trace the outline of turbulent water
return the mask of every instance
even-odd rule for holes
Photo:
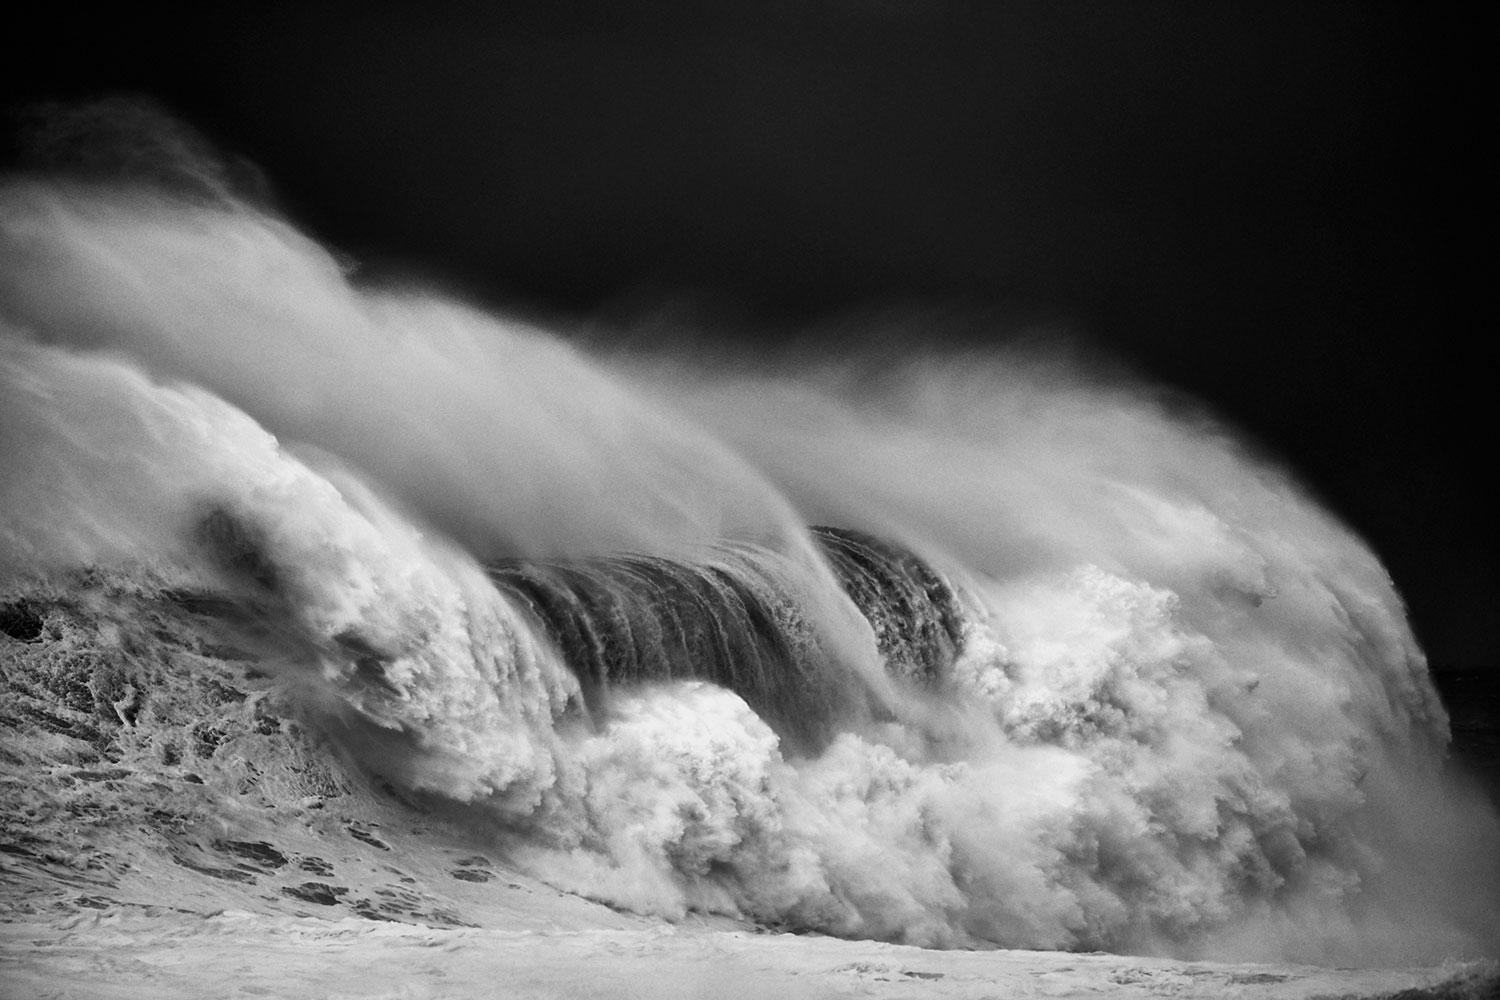
[[[1369,549],[1293,482],[1204,417],[1021,353],[912,351],[877,368],[810,355],[750,361],[696,349],[606,353],[424,291],[363,287],[339,259],[267,208],[236,196],[211,161],[157,158],[147,175],[15,174],[0,186],[0,660],[8,905],[41,906],[49,884],[78,906],[140,869],[255,906],[340,906],[387,919],[463,922],[462,908],[412,874],[457,842],[480,855],[453,868],[471,904],[489,877],[485,852],[546,884],[644,914],[718,913],[784,927],[937,946],[1059,948],[1350,961],[1429,960],[1496,951],[1496,819],[1444,769],[1448,725],[1390,579]],[[404,872],[382,861],[374,821],[330,821],[340,796],[406,830]],[[338,862],[398,874],[359,899],[330,876]]]

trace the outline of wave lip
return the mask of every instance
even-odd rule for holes
[[[589,707],[600,708],[608,688],[693,679],[706,680],[733,691],[787,735],[824,742],[841,718],[847,723],[856,712],[854,683],[818,641],[813,624],[797,603],[795,581],[777,572],[785,563],[773,552],[741,546],[698,564],[644,555],[555,562],[515,560],[487,564],[487,573],[503,593],[533,618],[583,685]],[[946,675],[961,647],[964,625],[952,586],[914,553],[861,532],[820,526],[810,531],[840,586],[870,626],[885,669],[900,680],[934,685]]]

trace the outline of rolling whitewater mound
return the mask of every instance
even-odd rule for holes
[[[449,986],[523,968],[532,995],[575,991],[594,965],[621,995],[652,995],[622,970],[671,967],[682,997],[713,981],[714,955],[754,970],[745,996],[934,989],[979,996],[1013,972],[1067,989],[1288,996],[1415,987],[1483,991],[1487,961],[1499,951],[1500,835],[1494,810],[1447,762],[1448,723],[1396,591],[1374,553],[1283,473],[1179,401],[1017,352],[910,351],[871,370],[814,354],[753,362],[686,348],[598,350],[421,290],[361,284],[344,262],[251,198],[175,124],[148,119],[114,173],[60,169],[57,161],[0,182],[0,641],[5,939],[17,977],[88,996],[100,981],[189,994],[244,940],[305,975],[334,962],[359,993],[389,992],[392,968],[432,947],[452,958],[420,965]],[[240,963],[246,989],[276,991],[278,970]],[[1274,970],[1185,962],[1283,962]]]
[[[9,598],[0,608],[4,647],[0,721],[6,730],[0,868],[4,881],[5,996],[189,997],[209,988],[261,995],[443,995],[489,988],[502,975],[514,996],[770,997],[876,995],[976,996],[1043,989],[1050,995],[1484,997],[1500,982],[1493,962],[1407,970],[1332,971],[1288,965],[1235,965],[1032,952],[942,952],[778,934],[746,923],[692,919],[670,926],[588,902],[520,872],[497,844],[432,802],[415,801],[347,766],[274,683],[276,650],[233,598],[88,573],[62,591]]]
[[[0,608],[4,647],[0,720],[6,729],[0,835],[4,914],[0,921],[1,996],[193,997],[210,988],[224,995],[453,995],[488,990],[500,976],[511,996],[767,997],[1016,995],[1040,989],[1048,995],[1477,998],[1492,995],[1500,979],[1493,961],[1420,969],[1329,970],[1291,965],[1202,963],[1024,951],[948,952],[775,933],[775,928],[693,917],[666,925],[563,892],[517,869],[500,844],[440,808],[373,784],[298,716],[298,709],[274,683],[276,652],[234,599],[89,574],[60,591],[9,598]]]

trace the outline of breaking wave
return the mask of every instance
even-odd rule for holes
[[[0,186],[0,593],[19,622],[27,597],[109,577],[211,600],[274,650],[274,682],[334,752],[417,807],[449,813],[551,884],[649,914],[726,913],[780,926],[938,946],[1090,949],[1383,962],[1494,950],[1495,818],[1446,777],[1447,722],[1391,581],[1372,552],[1286,476],[1204,417],[1185,418],[1145,387],[1109,384],[1019,351],[912,351],[871,377],[835,357],[704,361],[690,351],[590,352],[550,332],[421,291],[362,287],[334,255],[173,148],[173,171],[137,177],[17,174]]]

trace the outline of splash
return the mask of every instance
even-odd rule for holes
[[[8,595],[98,572],[221,595],[277,643],[278,683],[361,770],[471,826],[552,883],[646,913],[723,912],[782,926],[940,946],[1063,948],[1381,962],[1494,952],[1496,821],[1444,777],[1447,724],[1395,591],[1375,555],[1295,484],[1204,417],[1185,419],[1144,388],[1105,383],[1023,353],[912,351],[873,380],[832,359],[697,364],[685,352],[591,353],[551,333],[432,295],[360,287],[334,256],[270,211],[231,193],[220,170],[173,168],[170,179],[16,175],[0,187],[0,447],[0,582]]]

